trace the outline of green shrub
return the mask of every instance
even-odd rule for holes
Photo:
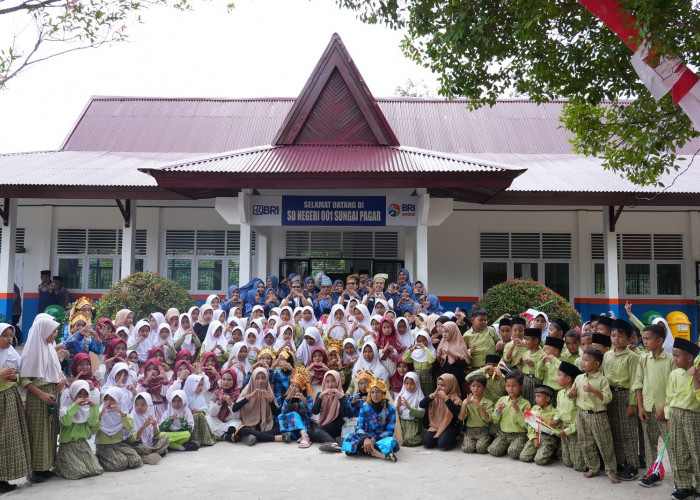
[[[134,312],[134,323],[139,319],[148,317],[153,312],[165,313],[170,308],[176,308],[182,312],[197,304],[190,294],[176,282],[166,278],[157,273],[149,272],[137,272],[120,281],[114,283],[110,288],[96,304],[96,318],[106,317],[113,318],[120,309],[128,309]]]
[[[572,327],[581,326],[582,322],[580,314],[566,299],[537,281],[514,279],[493,286],[486,291],[480,301],[475,304],[473,308],[481,308],[488,311],[490,322],[506,313],[513,315],[518,315],[530,308],[535,308],[547,314],[551,322],[556,318],[562,318]]]

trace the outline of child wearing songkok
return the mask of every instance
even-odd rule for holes
[[[658,440],[667,432],[664,411],[666,399],[666,385],[670,374],[675,368],[672,355],[663,348],[666,332],[662,325],[655,324],[644,327],[642,336],[646,351],[640,354],[638,368],[632,389],[636,392],[638,417],[641,422],[644,441],[644,455],[646,459],[646,468],[650,468],[658,455]],[[649,487],[661,483],[659,475],[654,473],[653,477],[643,477],[638,481],[642,486]]]
[[[534,461],[537,465],[546,465],[551,462],[553,455],[557,453],[558,445],[556,437],[548,433],[541,427],[537,429],[530,425],[527,432],[528,436],[528,441],[521,452],[519,457],[522,462],[530,462]],[[554,421],[556,410],[553,404],[555,400],[556,391],[550,387],[545,385],[541,385],[535,388],[535,400],[536,404],[532,409],[532,413],[544,421],[548,426]]]
[[[700,353],[700,346],[682,338],[677,337],[674,341],[672,354],[676,368],[669,375],[666,391],[665,417],[669,420],[669,430],[670,436],[668,444],[675,488],[672,498],[680,500],[693,498],[696,490],[700,485],[699,471],[700,467],[700,377],[698,373],[698,365],[696,360]],[[695,476],[695,489],[693,485],[693,476]]]
[[[96,455],[102,468],[109,472],[119,472],[131,468],[141,467],[143,463],[141,458],[135,450],[125,441],[125,435],[134,428],[134,421],[129,415],[131,403],[130,397],[117,387],[109,387],[104,394],[103,403],[100,409],[100,428],[95,436]]]
[[[561,359],[570,363],[573,364],[580,358],[580,347],[581,337],[577,330],[570,330],[566,332],[564,337],[566,348],[562,350]]]
[[[493,404],[499,399],[505,395],[505,384],[504,373],[499,367],[501,359],[498,355],[491,354],[486,356],[485,361],[485,366],[477,370],[470,372],[466,377],[466,381],[471,384],[473,377],[480,375],[485,377],[486,385],[483,393],[484,397]]]
[[[414,372],[409,372],[404,375],[403,386],[396,399],[396,411],[397,409],[403,440],[403,445],[411,447],[421,445],[424,432],[423,419],[425,414],[424,410],[420,408],[420,403],[425,397],[421,388],[419,376]]]
[[[561,352],[565,345],[565,340],[550,335],[546,337],[544,350],[545,354],[536,364],[535,373],[536,378],[541,379],[544,385],[551,387],[558,392],[561,388],[557,382],[558,371],[558,367],[561,361]]]
[[[599,333],[595,333],[592,335],[591,344],[592,348],[599,350],[603,355],[609,351],[612,345],[612,343],[610,335],[603,334]],[[601,365],[600,369],[603,374],[605,373],[604,369],[604,365]]]
[[[535,372],[537,363],[541,360],[545,353],[540,347],[541,337],[541,330],[538,328],[525,328],[524,342],[527,349],[522,356],[519,367],[521,372],[524,376],[523,397],[532,405],[534,402],[534,389],[536,385],[541,385],[542,380],[536,377]]]
[[[407,348],[403,355],[402,360],[413,364],[415,372],[419,377],[421,389],[430,393],[434,391],[435,384],[433,376],[433,367],[436,357],[436,351],[430,340],[430,335],[424,329],[417,332],[415,344]]]
[[[602,334],[608,336],[610,335],[613,323],[613,318],[605,316],[599,316],[596,328],[596,333]]]
[[[513,317],[511,320],[511,340],[504,347],[504,353],[503,357],[506,364],[509,368],[517,368],[523,355],[527,349],[523,341],[524,337],[524,331],[527,323],[526,319],[518,317]]]
[[[608,381],[599,370],[603,360],[603,355],[600,350],[592,348],[585,351],[581,359],[581,363],[584,373],[576,378],[573,386],[569,393],[570,398],[575,399],[578,410],[577,432],[579,436],[579,441],[587,470],[584,475],[587,479],[598,475],[600,469],[599,452],[603,459],[605,471],[612,483],[619,483],[614,445],[606,410],[607,406],[613,398]]]
[[[444,373],[437,378],[436,385],[436,390],[421,401],[420,407],[428,411],[429,426],[423,437],[423,445],[427,448],[437,447],[443,451],[448,451],[456,445],[461,428],[461,421],[459,417],[461,402],[459,384],[455,376],[449,373]]]
[[[488,324],[488,312],[482,309],[474,309],[470,314],[470,319],[473,325],[463,336],[464,341],[469,352],[472,368],[477,369],[483,367],[485,363],[485,356],[488,354],[495,354],[495,348],[497,343],[501,340],[493,327]]]
[[[565,335],[569,330],[569,325],[565,320],[560,318],[556,318],[555,320],[550,323],[549,331],[547,332],[549,336],[555,337],[561,339],[563,339]]]
[[[369,396],[366,403],[361,408],[355,432],[347,435],[344,440],[341,448],[348,455],[353,455],[363,452],[371,456],[396,462],[397,459],[395,455],[399,448],[397,440],[393,437],[396,423],[396,411],[394,406],[389,403],[386,397],[388,388],[382,379],[373,379],[370,385]]]
[[[91,449],[87,441],[100,426],[100,412],[97,402],[90,397],[90,391],[88,382],[84,380],[76,380],[62,394],[59,417],[62,428],[59,438],[59,446],[54,471],[58,476],[68,479],[80,479],[102,474],[103,470]]]
[[[603,365],[603,372],[608,380],[612,393],[612,400],[607,408],[618,466],[619,476],[621,480],[632,480],[638,476],[638,448],[637,407],[636,394],[631,389],[634,382],[638,365],[639,357],[628,348],[629,340],[631,333],[631,325],[623,319],[614,319],[610,338],[613,348],[604,354]]]
[[[523,375],[516,371],[511,371],[505,377],[505,387],[507,395],[499,399],[496,404],[492,416],[492,421],[499,426],[498,435],[488,448],[488,452],[493,456],[502,456],[507,453],[513,459],[519,459],[520,454],[527,441],[527,425],[524,419],[524,411],[532,406],[521,394],[523,387]]]
[[[579,442],[579,437],[577,433],[577,409],[575,400],[569,397],[569,393],[576,378],[581,375],[581,371],[574,365],[562,360],[558,370],[558,383],[562,388],[557,394],[557,401],[554,426],[560,426],[560,430],[557,436],[561,439],[562,457],[565,466],[572,467],[579,472],[585,472],[585,465]]]
[[[512,339],[512,322],[511,318],[501,318],[498,324],[498,334],[501,340],[497,345],[500,349],[497,348],[497,352],[502,355],[504,346],[509,343]]]
[[[459,415],[459,419],[465,421],[467,429],[462,445],[462,451],[466,453],[475,453],[483,454],[487,453],[491,438],[489,431],[489,427],[491,423],[491,415],[493,411],[493,402],[485,396],[485,392],[487,385],[487,378],[483,375],[479,374],[475,375],[470,374],[469,380],[470,393],[463,402],[461,410]]]
[[[195,451],[199,449],[199,445],[193,441],[190,441],[191,431],[194,427],[194,418],[187,404],[187,397],[184,390],[176,389],[168,394],[168,400],[169,404],[159,423],[159,428],[160,434],[168,437],[170,449],[182,451]]]
[[[160,461],[161,457],[166,455],[168,447],[170,443],[168,436],[160,433],[158,425],[158,419],[156,415],[151,395],[149,392],[141,392],[135,397],[134,406],[130,415],[134,422],[134,426],[131,433],[128,438],[129,443],[142,459],[145,464],[154,465]]]

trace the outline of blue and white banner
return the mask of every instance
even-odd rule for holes
[[[418,218],[417,213],[417,197],[375,196],[251,196],[251,224],[256,225],[309,226],[416,226]]]

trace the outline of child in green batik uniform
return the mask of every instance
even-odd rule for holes
[[[463,401],[461,410],[459,416],[460,420],[466,420],[466,425],[467,429],[462,446],[463,453],[478,453],[483,454],[487,453],[491,437],[489,431],[493,409],[493,404],[489,399],[485,397],[485,390],[487,383],[487,379],[482,375],[476,375],[470,378],[470,388],[471,394]]]
[[[565,343],[563,339],[557,338],[549,335],[545,340],[545,354],[537,363],[535,371],[535,376],[542,380],[543,385],[551,387],[556,391],[560,391],[561,387],[557,382],[558,372],[558,367],[561,361],[561,353]]]
[[[556,454],[558,447],[558,441],[554,435],[547,434],[543,429],[538,430],[531,426],[528,427],[528,441],[521,452],[519,457],[522,462],[530,462],[534,461],[537,465],[546,465],[551,462],[553,454]],[[535,388],[535,397],[536,405],[532,408],[532,412],[542,419],[548,425],[555,420],[556,409],[552,403],[555,399],[556,391],[550,387],[545,385],[541,385]]]
[[[508,395],[499,399],[492,414],[492,421],[500,427],[497,437],[488,448],[488,452],[494,456],[502,456],[507,452],[510,457],[517,460],[527,441],[527,425],[524,420],[523,412],[532,405],[521,395],[523,384],[523,375],[516,371],[511,371],[506,376],[505,388]]]

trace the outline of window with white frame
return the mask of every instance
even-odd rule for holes
[[[682,295],[682,286],[684,246],[682,234],[617,234],[617,247],[620,293],[624,296]],[[594,294],[602,295],[606,294],[603,235],[594,232],[591,236],[591,252],[593,265]]]
[[[482,271],[482,293],[494,285],[510,279],[529,279],[541,282],[568,300],[570,292],[571,233],[480,233],[480,252]]]
[[[188,290],[204,292],[220,292],[230,285],[239,283],[240,232],[227,230],[166,230],[166,273],[167,277],[176,281]],[[254,255],[255,241],[255,235],[253,231],[251,241],[251,255]]]
[[[25,253],[25,235],[26,231],[25,228],[19,227],[15,227],[15,253]],[[2,241],[2,231],[0,231],[0,248]]]
[[[57,230],[56,254],[58,274],[62,276],[64,285],[70,290],[106,290],[119,278],[121,261],[122,229],[93,229],[63,228]],[[138,272],[144,269],[144,261],[146,257],[147,229],[137,229],[135,236],[135,268]]]

